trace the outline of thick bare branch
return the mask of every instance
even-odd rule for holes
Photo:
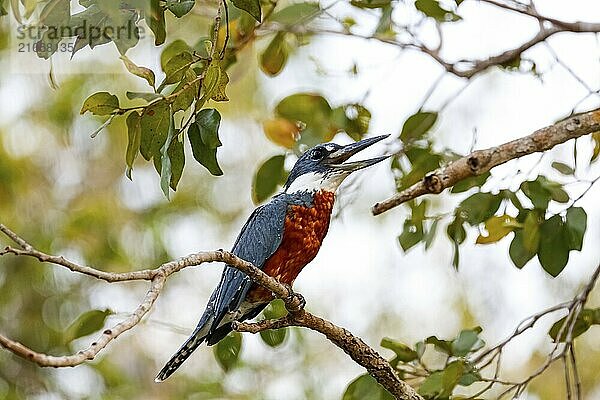
[[[254,323],[241,323],[234,326],[237,331],[255,333],[270,329],[274,329],[292,326],[304,327],[320,333],[341,349],[360,365],[366,368],[370,375],[374,377],[378,382],[399,399],[413,400],[422,399],[408,384],[398,378],[395,371],[385,359],[363,341],[345,329],[303,310],[301,310],[277,320],[267,320]]]
[[[141,303],[129,317],[113,327],[104,331],[100,337],[87,348],[71,355],[53,356],[37,352],[20,343],[0,335],[0,345],[17,355],[43,366],[59,367],[76,366],[92,359],[114,339],[124,332],[136,326],[149,311],[160,294],[168,277],[184,268],[210,262],[224,262],[245,273],[255,282],[271,291],[275,297],[283,299],[290,314],[281,320],[260,322],[256,324],[238,324],[235,328],[241,331],[253,332],[287,326],[302,326],[324,334],[327,338],[347,353],[351,358],[362,366],[384,387],[398,399],[407,400],[423,400],[414,389],[400,379],[388,362],[373,349],[345,329],[337,326],[330,322],[304,311],[304,300],[300,294],[294,293],[290,287],[279,282],[251,264],[226,251],[221,250],[197,253],[166,263],[155,269],[138,271],[129,273],[110,273],[102,271],[67,260],[63,257],[50,255],[37,250],[26,241],[1,223],[0,230],[21,248],[7,247],[0,252],[0,256],[10,254],[35,258],[41,262],[52,263],[89,276],[109,282],[117,282],[143,280],[150,280],[152,284]]]
[[[372,209],[373,214],[377,215],[389,210],[405,202],[426,194],[432,193],[437,194],[463,180],[467,178],[485,173],[494,167],[520,157],[537,152],[543,152],[569,140],[593,133],[600,130],[600,109],[576,115],[550,126],[541,129],[528,136],[488,149],[476,151],[449,164],[445,167],[428,174],[420,181],[408,188],[381,202],[374,205]]]

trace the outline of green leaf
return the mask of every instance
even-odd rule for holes
[[[569,196],[562,188],[561,184],[549,180],[543,176],[539,176],[533,181],[529,181],[521,183],[521,189],[526,196],[531,200],[535,208],[542,210],[546,210],[551,199],[561,203],[569,202]]]
[[[537,252],[537,247],[534,251],[528,248],[524,245],[525,239],[524,231],[523,230],[519,231],[515,231],[515,235],[510,245],[509,250],[509,254],[511,259],[517,268],[521,268],[525,266],[533,257]]]
[[[83,11],[72,15],[70,19],[68,32],[77,33],[77,37],[73,47],[72,55],[84,47],[89,46],[90,48],[110,42],[112,38],[106,35],[91,35],[90,32],[102,32],[105,28],[109,20],[109,17],[106,12],[99,8],[97,4],[93,4]],[[49,54],[41,54],[38,52],[39,57],[47,58]],[[51,30],[44,33],[50,36]],[[59,43],[61,38],[54,42]],[[41,40],[45,43],[45,38]],[[51,35],[54,37],[59,35]],[[56,50],[56,46],[52,49]]]
[[[148,92],[132,92],[128,91],[127,90],[126,95],[129,100],[140,99],[150,102],[156,100],[160,98],[165,98],[161,94]]]
[[[392,350],[396,354],[398,361],[405,362],[409,362],[418,359],[418,353],[405,344],[397,341],[390,338],[382,338],[380,345],[385,348]]]
[[[569,238],[565,229],[562,219],[559,215],[555,215],[542,223],[540,229],[540,240],[538,254],[538,258],[544,270],[554,277],[558,276],[567,264],[569,256]]]
[[[132,111],[128,116],[126,122],[128,129],[128,143],[126,153],[126,159],[127,169],[126,173],[127,177],[131,180],[132,179],[131,174],[133,168],[133,164],[138,154],[140,149],[141,135],[141,115],[136,111]]]
[[[318,3],[308,2],[303,3],[298,3],[290,5],[277,12],[276,12],[269,17],[269,21],[278,23],[284,25],[306,24],[307,23],[319,15],[321,11]]]
[[[108,309],[103,310],[91,310],[82,314],[65,330],[64,335],[65,342],[68,343],[78,338],[89,335],[101,329],[104,325],[106,318],[113,313]]]
[[[429,336],[425,341],[426,344],[430,344],[434,345],[435,349],[439,351],[448,355],[452,355],[453,350],[452,347],[452,342],[447,340],[443,340],[438,338],[435,336]]]
[[[52,0],[45,5],[40,14],[39,23],[47,27],[58,28],[62,26],[67,26],[69,22],[71,16],[70,7],[70,2],[62,0]]]
[[[423,240],[424,234],[423,226],[422,222],[414,222],[409,219],[404,222],[403,231],[398,238],[398,240],[402,248],[405,252]]]
[[[168,150],[175,135],[175,131],[173,114],[171,110],[170,115],[168,133],[165,142],[160,150],[161,165],[160,172],[161,181],[160,185],[163,192],[166,198],[170,200],[170,191],[169,191],[172,179],[171,159],[168,155]]]
[[[238,332],[232,332],[220,341],[213,347],[213,351],[215,358],[224,371],[229,371],[235,367],[238,362],[242,344],[242,335]]]
[[[482,348],[486,343],[478,337],[479,333],[481,332],[481,327],[477,327],[469,330],[462,330],[459,334],[456,339],[452,341],[451,348],[452,355],[460,357],[463,357],[470,353],[478,350]]]
[[[577,207],[570,207],[567,211],[565,225],[566,223],[567,234],[569,241],[569,249],[581,251],[584,237],[587,225],[587,214],[583,208]]]
[[[188,131],[188,136],[194,157],[199,163],[209,170],[210,173],[216,176],[221,176],[223,172],[219,166],[216,155],[217,153],[217,148],[221,145],[218,137],[218,133],[221,117],[217,110],[211,109],[204,109],[199,112],[196,117],[196,121],[192,123]]]
[[[194,62],[194,58],[192,54],[188,52],[183,52],[171,58],[167,63],[164,71],[166,75],[164,80],[160,86],[163,86],[179,82],[183,79],[187,71]]]
[[[132,10],[124,10],[120,9],[120,18],[117,23],[111,22],[120,27],[132,27],[131,32],[126,34],[122,34],[117,30],[116,34],[111,31],[107,34],[116,46],[121,55],[123,55],[131,48],[135,47],[138,43],[140,39],[140,28],[136,26],[138,20],[138,16],[136,12]]]
[[[288,119],[301,121],[307,123],[314,119],[316,113],[328,120],[331,113],[331,107],[327,101],[320,95],[312,93],[298,93],[289,96],[281,100],[275,108],[275,110],[278,115]]]
[[[453,12],[453,11],[442,8],[437,0],[415,0],[415,7],[426,15],[435,19],[440,22],[444,22],[457,21],[462,18]]]
[[[435,237],[436,232],[439,221],[439,219],[435,219],[427,231],[424,237],[425,245],[425,250],[428,250],[431,246]]]
[[[285,32],[278,32],[264,51],[260,56],[260,66],[262,71],[269,76],[277,76],[283,69],[287,61],[289,53],[289,47],[285,39]]]
[[[466,238],[466,232],[464,228],[464,219],[458,213],[452,222],[448,226],[446,231],[448,236],[453,242],[453,266],[458,269],[459,261],[459,245],[463,243]]]
[[[158,46],[164,43],[166,38],[166,31],[164,10],[161,6],[159,0],[150,0],[150,8],[145,14],[145,19],[147,24],[155,35],[155,45]]]
[[[74,44],[72,53],[74,54],[79,50],[87,46],[91,48],[111,42],[113,42],[121,54],[125,54],[126,51],[137,44],[140,38],[140,29],[137,25],[139,17],[138,11],[134,9],[125,7],[119,8],[114,2],[106,1],[91,4],[83,11],[72,16],[70,22],[68,30],[61,29],[60,34],[71,36],[75,34],[77,38]]]
[[[338,127],[331,125],[332,109],[329,103],[322,96],[312,93],[298,93],[289,96],[280,101],[275,108],[277,116],[285,118],[291,121],[297,121],[303,123],[305,127],[298,142],[300,144],[311,146],[324,142],[330,141],[338,130]]]
[[[492,217],[498,209],[503,198],[499,195],[494,195],[490,193],[483,193],[479,192],[472,195],[460,203],[458,210],[468,223],[473,226],[485,221]]]
[[[420,202],[416,200],[410,202],[409,205],[411,209],[411,220],[415,222],[415,223],[424,221],[426,217],[427,208],[429,203],[426,199]]]
[[[427,398],[435,398],[439,395],[444,391],[443,378],[443,371],[436,371],[427,377],[419,387],[418,392],[421,395]]]
[[[169,130],[171,115],[171,109],[167,101],[161,100],[150,105],[144,109],[141,119],[141,141],[140,152],[146,160],[150,160],[153,156],[160,157],[160,151],[166,141]]]
[[[263,163],[259,168],[254,178],[252,195],[255,204],[261,203],[273,194],[282,180],[285,173],[284,170],[285,155],[278,155],[273,157],[272,157]]]
[[[461,379],[460,377],[459,385],[464,386],[469,386],[474,383],[479,381],[483,378],[482,377],[477,371],[471,371],[462,375]]]
[[[600,325],[600,308],[595,309],[583,309],[578,316],[575,321],[572,332],[571,339],[575,338],[586,332],[592,325]],[[563,328],[567,317],[565,317],[554,323],[548,333],[552,339],[556,342],[559,334],[562,330],[560,341],[563,342],[566,340],[569,329],[569,325],[571,321]]]
[[[560,184],[557,183],[553,186],[549,186],[548,189],[550,193],[552,200],[553,200],[560,203],[565,203],[569,202],[570,198],[567,192],[563,190]]]
[[[185,79],[183,79],[173,92],[178,94],[172,104],[173,110],[175,112],[183,110],[187,110],[193,103],[196,98],[197,98],[200,87],[200,84],[197,80],[197,76],[193,69],[188,69],[185,75]]]
[[[168,62],[173,58],[185,52],[192,53],[193,49],[186,43],[182,40],[177,39],[165,47],[161,54],[161,67],[164,72],[167,67]]]
[[[575,171],[574,170],[573,168],[561,162],[554,162],[551,164],[554,169],[561,173],[565,175],[573,175]]]
[[[383,8],[388,6],[391,4],[391,0],[353,0],[350,2],[353,6],[364,9],[368,9]]]
[[[371,113],[367,108],[360,104],[355,103],[337,107],[333,109],[330,118],[332,123],[340,130],[344,131],[353,139],[357,141],[361,140],[368,131],[369,129],[371,118]]]
[[[24,0],[20,1],[25,5],[25,13],[24,15],[26,19],[30,18],[34,11],[35,11],[37,4],[37,0]]]
[[[119,101],[117,97],[107,92],[98,92],[88,97],[85,101],[81,109],[80,114],[82,115],[88,111],[95,115],[103,116],[111,114],[115,111],[120,109]]]
[[[0,0],[0,17],[2,17],[8,15],[8,10],[7,12],[6,6],[5,4],[6,0]]]
[[[440,397],[449,396],[451,395],[454,389],[458,384],[467,368],[463,360],[455,360],[450,363],[444,368],[443,372],[442,381],[442,385],[444,389]]]
[[[170,160],[171,164],[171,176],[170,187],[175,191],[182,175],[185,163],[185,158],[184,147],[183,142],[181,142],[175,137],[171,142],[168,151],[168,156]]]
[[[405,151],[404,155],[410,162],[411,166],[407,172],[400,168],[402,175],[397,180],[398,191],[404,189],[423,179],[427,173],[436,169],[439,167],[442,161],[442,157],[438,154],[429,146],[426,148],[414,147],[410,147]]]
[[[203,95],[204,101],[212,97],[217,92],[221,78],[222,70],[220,66],[218,60],[210,64],[206,72],[205,77],[202,84],[203,86]]]
[[[261,22],[261,6],[259,0],[231,0],[234,6],[249,13],[253,17],[255,18],[257,22]]]
[[[394,397],[371,376],[368,373],[360,376],[350,383],[345,392],[341,400],[394,400]]]
[[[261,330],[260,334],[262,341],[271,347],[277,347],[281,345],[285,340],[287,335],[287,328],[282,328],[280,329],[274,329],[262,331]],[[278,319],[283,317],[288,314],[284,303],[281,299],[277,299],[272,301],[263,312],[263,316],[267,319]]]
[[[397,32],[394,29],[394,23],[392,19],[392,14],[395,9],[389,4],[383,6],[380,18],[375,30],[374,36],[380,39],[386,39],[395,40]],[[384,4],[385,0],[380,3]]]
[[[419,139],[432,128],[438,117],[438,112],[418,112],[408,118],[404,123],[400,137],[402,141],[406,142]]]
[[[229,101],[229,99],[226,94],[226,89],[229,82],[229,77],[226,71],[221,66],[221,72],[218,83],[211,98],[213,100],[218,102],[222,102]]]
[[[196,114],[196,122],[200,130],[200,134],[203,142],[206,146],[212,149],[222,146],[218,134],[221,120],[221,116],[216,109],[204,109]]]
[[[277,347],[281,345],[285,340],[287,335],[287,331],[284,327],[280,329],[272,329],[259,332],[261,338],[264,343],[271,347]]]
[[[155,77],[154,73],[151,69],[144,67],[137,66],[137,65],[124,55],[120,57],[124,63],[128,71],[133,74],[146,80],[150,86],[155,87]]]
[[[474,187],[481,187],[487,180],[491,175],[489,171],[485,173],[480,175],[470,177],[460,181],[451,188],[451,193],[461,193],[466,191]]]
[[[523,226],[523,235],[522,237],[523,245],[528,253],[534,254],[538,252],[540,236],[540,231],[539,227],[541,222],[541,219],[539,215],[535,210],[530,210],[532,211],[528,211]]]
[[[591,137],[594,144],[594,147],[590,161],[590,163],[595,161],[596,160],[597,160],[600,155],[600,131],[599,131],[592,134]]]
[[[195,0],[168,0],[167,3],[167,7],[176,17],[180,18],[189,13],[193,8],[195,4]]]
[[[488,244],[497,242],[503,238],[515,229],[521,227],[521,226],[515,218],[505,214],[501,216],[493,216],[485,221],[485,227],[488,233],[488,236],[479,235],[476,241],[477,244]]]

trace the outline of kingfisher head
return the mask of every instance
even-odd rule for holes
[[[358,142],[343,146],[333,143],[320,144],[306,151],[297,161],[290,173],[284,188],[286,193],[305,192],[315,192],[321,190],[335,192],[344,179],[352,173],[385,160],[390,155],[360,161],[346,162],[349,158],[375,143],[386,138],[390,135],[383,135],[362,140]]]

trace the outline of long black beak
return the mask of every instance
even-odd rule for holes
[[[365,139],[358,142],[347,145],[329,155],[325,161],[330,166],[340,170],[353,172],[370,166],[380,162],[390,157],[391,155],[382,156],[366,160],[351,162],[345,162],[354,155],[363,150],[380,141],[390,136],[388,135],[383,135]]]

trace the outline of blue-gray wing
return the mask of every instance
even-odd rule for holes
[[[281,243],[284,230],[284,225],[288,202],[284,196],[280,195],[275,197],[268,203],[257,208],[252,214],[242,229],[232,249],[232,253],[261,269],[272,254],[277,250]],[[211,297],[213,309],[214,318],[211,331],[217,328],[223,317],[226,313],[238,309],[252,285],[251,279],[245,274],[230,266],[226,266],[219,285]]]

